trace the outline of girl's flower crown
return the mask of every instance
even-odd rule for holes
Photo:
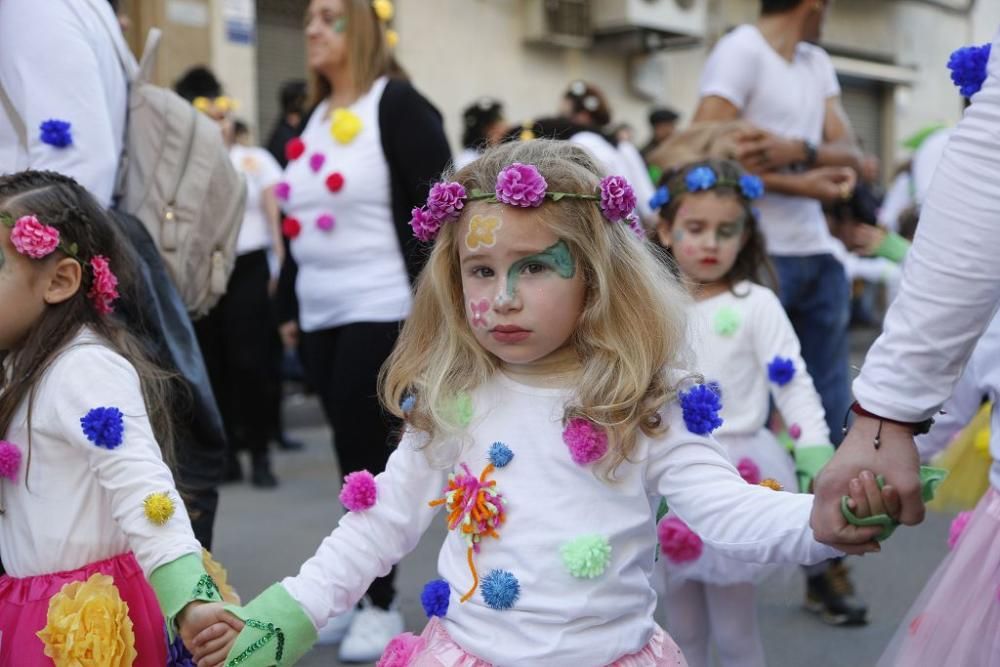
[[[959,48],[950,55],[947,66],[951,73],[951,77],[954,84],[959,87],[961,96],[968,98],[980,90],[987,76],[987,67],[991,51],[991,44],[987,43],[981,46],[970,46]]]
[[[667,185],[660,186],[655,192],[649,203],[650,209],[657,210],[667,206],[673,198],[682,194],[709,190],[719,187],[731,187],[738,190],[745,200],[752,201],[764,195],[764,187],[763,182],[758,176],[751,174],[742,174],[737,181],[720,178],[711,167],[704,165],[692,169],[687,175],[681,188],[671,191]]]
[[[25,215],[16,220],[9,214],[0,212],[0,223],[9,228],[11,242],[17,252],[33,259],[42,259],[59,250],[79,263],[83,267],[89,266],[93,274],[92,286],[87,295],[100,315],[107,315],[114,311],[113,302],[119,298],[117,287],[118,281],[111,269],[107,258],[98,254],[85,263],[78,254],[79,249],[76,243],[67,243],[62,240],[58,229],[40,222],[35,215]]]
[[[607,176],[601,180],[597,194],[549,192],[547,182],[535,166],[521,163],[512,163],[498,174],[494,193],[489,193],[474,189],[468,194],[462,184],[455,182],[438,182],[432,186],[425,206],[412,209],[410,225],[416,237],[425,242],[433,241],[444,224],[458,218],[467,201],[483,201],[527,208],[537,208],[547,199],[557,202],[563,199],[594,200],[598,202],[604,216],[610,223],[623,222],[639,236],[644,234],[635,212],[636,198],[630,183],[621,176]]]

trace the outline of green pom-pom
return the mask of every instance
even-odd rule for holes
[[[741,317],[739,312],[734,307],[726,306],[719,309],[715,314],[713,322],[715,332],[720,335],[728,337],[733,335],[738,329],[741,323]]]
[[[579,578],[594,578],[603,574],[607,567],[611,557],[612,547],[604,536],[594,534],[581,536],[562,546],[561,553],[565,565],[572,576]]]
[[[453,423],[459,426],[466,427],[470,424],[474,413],[473,403],[470,395],[466,392],[460,392],[445,409],[445,416]]]

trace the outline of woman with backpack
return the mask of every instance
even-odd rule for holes
[[[285,145],[289,163],[276,190],[286,215],[282,227],[291,252],[280,281],[282,334],[287,344],[298,338],[307,380],[318,395],[335,438],[335,450],[342,474],[383,471],[400,426],[382,412],[377,399],[377,373],[393,348],[402,322],[411,311],[411,285],[425,260],[409,226],[411,210],[426,201],[429,186],[451,159],[440,113],[404,79],[392,75],[400,71],[390,52],[396,36],[388,27],[394,8],[389,0],[311,0],[304,20],[312,111],[300,135]],[[392,572],[374,581],[361,608],[355,612],[340,647],[341,661],[376,661],[391,638],[403,630],[403,618],[394,604]],[[321,632],[321,641],[335,642],[349,619],[339,618]]]

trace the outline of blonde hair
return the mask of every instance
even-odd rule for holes
[[[378,78],[392,72],[392,59],[386,38],[385,29],[375,13],[371,0],[342,0],[347,28],[346,36],[349,62],[353,81],[359,94],[365,94]],[[324,75],[313,68],[308,73],[308,108],[312,108],[331,95],[332,89],[330,82]]]
[[[567,406],[564,418],[582,417],[604,427],[609,437],[609,451],[600,468],[610,474],[633,454],[639,432],[652,436],[663,432],[659,411],[677,392],[664,371],[685,356],[685,314],[688,297],[668,268],[624,224],[607,222],[595,201],[564,199],[558,202],[547,201],[537,209],[538,220],[568,244],[583,276],[586,289],[585,304],[571,342],[582,364],[575,400]],[[380,394],[387,409],[430,437],[428,447],[434,448],[444,435],[456,430],[454,405],[456,398],[490,380],[501,362],[475,340],[466,318],[457,246],[469,207],[461,218],[443,226],[416,287],[413,309],[380,376]],[[457,173],[444,175],[467,188],[493,192],[499,171],[514,162],[535,165],[548,182],[548,191],[596,193],[601,173],[594,159],[582,149],[568,142],[536,140],[494,147]],[[400,407],[407,394],[417,399],[405,415]]]

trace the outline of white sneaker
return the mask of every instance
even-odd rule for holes
[[[353,609],[349,611],[328,620],[326,624],[318,630],[318,639],[316,643],[319,645],[331,645],[336,644],[342,641],[348,630],[355,614]]]
[[[361,609],[357,610],[339,649],[339,659],[344,662],[374,662],[381,656],[389,642],[397,635],[404,631],[404,620],[402,615],[395,607],[389,610],[384,610],[372,605],[365,600]]]

